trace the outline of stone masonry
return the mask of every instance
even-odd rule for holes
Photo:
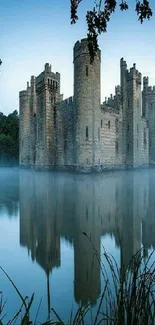
[[[137,70],[135,63],[129,71],[123,57],[120,61],[120,85],[115,87],[115,96],[112,95],[101,104],[101,96],[100,91],[101,87],[100,78],[101,53],[100,49],[91,65],[87,44],[87,39],[83,39],[75,44],[73,53],[74,73],[74,96],[67,99],[63,100],[63,96],[60,92],[60,72],[53,73],[50,65],[46,62],[44,71],[37,77],[32,76],[30,86],[27,82],[27,89],[19,92],[19,99],[20,123],[20,151],[19,162],[21,167],[27,167],[44,170],[68,170],[89,172],[94,170],[99,171],[114,169],[145,167],[155,163],[155,87],[149,87],[147,77],[143,77],[143,91],[141,90],[142,76]]]

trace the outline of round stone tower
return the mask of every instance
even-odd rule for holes
[[[27,86],[27,90],[20,91],[19,96],[19,113],[20,117],[19,122],[19,164],[25,166],[29,166],[30,162],[30,119],[29,100],[29,89]]]
[[[75,113],[75,164],[77,167],[77,169],[87,169],[98,168],[100,165],[100,133],[101,119],[100,96],[100,70],[101,52],[99,49],[96,55],[92,64],[90,64],[90,58],[87,44],[87,39],[83,39],[75,43],[74,50],[74,91]]]

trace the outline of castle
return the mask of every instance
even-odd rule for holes
[[[116,169],[146,167],[155,163],[155,87],[149,87],[149,82],[148,77],[143,77],[143,91],[141,90],[142,76],[137,70],[135,65],[128,71],[126,61],[122,58],[120,62],[120,86],[115,86],[115,95],[107,99],[101,105],[101,87],[100,78],[101,52],[99,49],[93,63],[91,65],[87,44],[87,38],[76,42],[73,53],[74,71],[74,96],[67,99],[63,100],[63,96],[60,92],[60,73],[51,71],[51,67],[47,62],[43,72],[37,77],[31,76],[31,84],[27,83],[27,89],[19,92],[20,130],[20,151],[19,160],[20,166],[44,170],[63,170],[84,171],[88,172],[94,170],[101,171],[109,169]]]

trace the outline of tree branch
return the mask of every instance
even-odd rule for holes
[[[93,62],[95,56],[98,49],[98,36],[102,33],[108,32],[107,31],[107,24],[111,18],[111,14],[114,13],[117,7],[118,3],[118,1],[116,0],[94,0],[94,7],[92,10],[88,10],[86,14],[86,20],[88,29],[87,31],[88,45],[90,56],[91,62]],[[142,24],[145,19],[149,20],[152,16],[153,14],[152,10],[150,6],[150,1],[148,0],[135,0],[135,12],[136,10],[138,17],[138,19]],[[75,24],[77,22],[78,18],[77,12],[79,4],[85,0],[70,0],[71,6],[71,24]],[[120,0],[119,7],[121,11],[125,11],[129,8],[128,4],[128,0]],[[102,11],[102,6],[103,2],[104,1],[104,7]]]

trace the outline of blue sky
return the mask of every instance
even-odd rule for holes
[[[79,8],[79,19],[76,25],[70,26],[70,0],[1,0],[0,9],[0,57],[3,62],[0,73],[0,111],[6,114],[11,112],[19,107],[18,101],[19,91],[25,89],[27,80],[28,82],[31,75],[38,75],[43,69],[45,63],[48,62],[52,65],[53,72],[59,71],[61,74],[61,93],[63,93],[65,98],[73,95],[73,60],[72,56],[74,43],[78,40],[86,36],[86,29],[85,14],[87,9],[91,7],[92,0],[83,0]],[[150,76],[150,85],[155,84],[155,44],[154,40],[155,26],[155,15],[148,21],[141,25],[138,21],[134,10],[135,0],[128,0],[131,9],[123,13],[118,10],[112,17],[108,27],[108,32],[99,38],[99,44],[102,52],[101,85],[101,96],[102,102],[105,96],[107,96],[114,92],[115,85],[119,84],[119,65],[121,56],[125,58],[129,67],[136,63],[136,67],[142,74]],[[155,14],[155,12],[155,0],[150,1]]]

